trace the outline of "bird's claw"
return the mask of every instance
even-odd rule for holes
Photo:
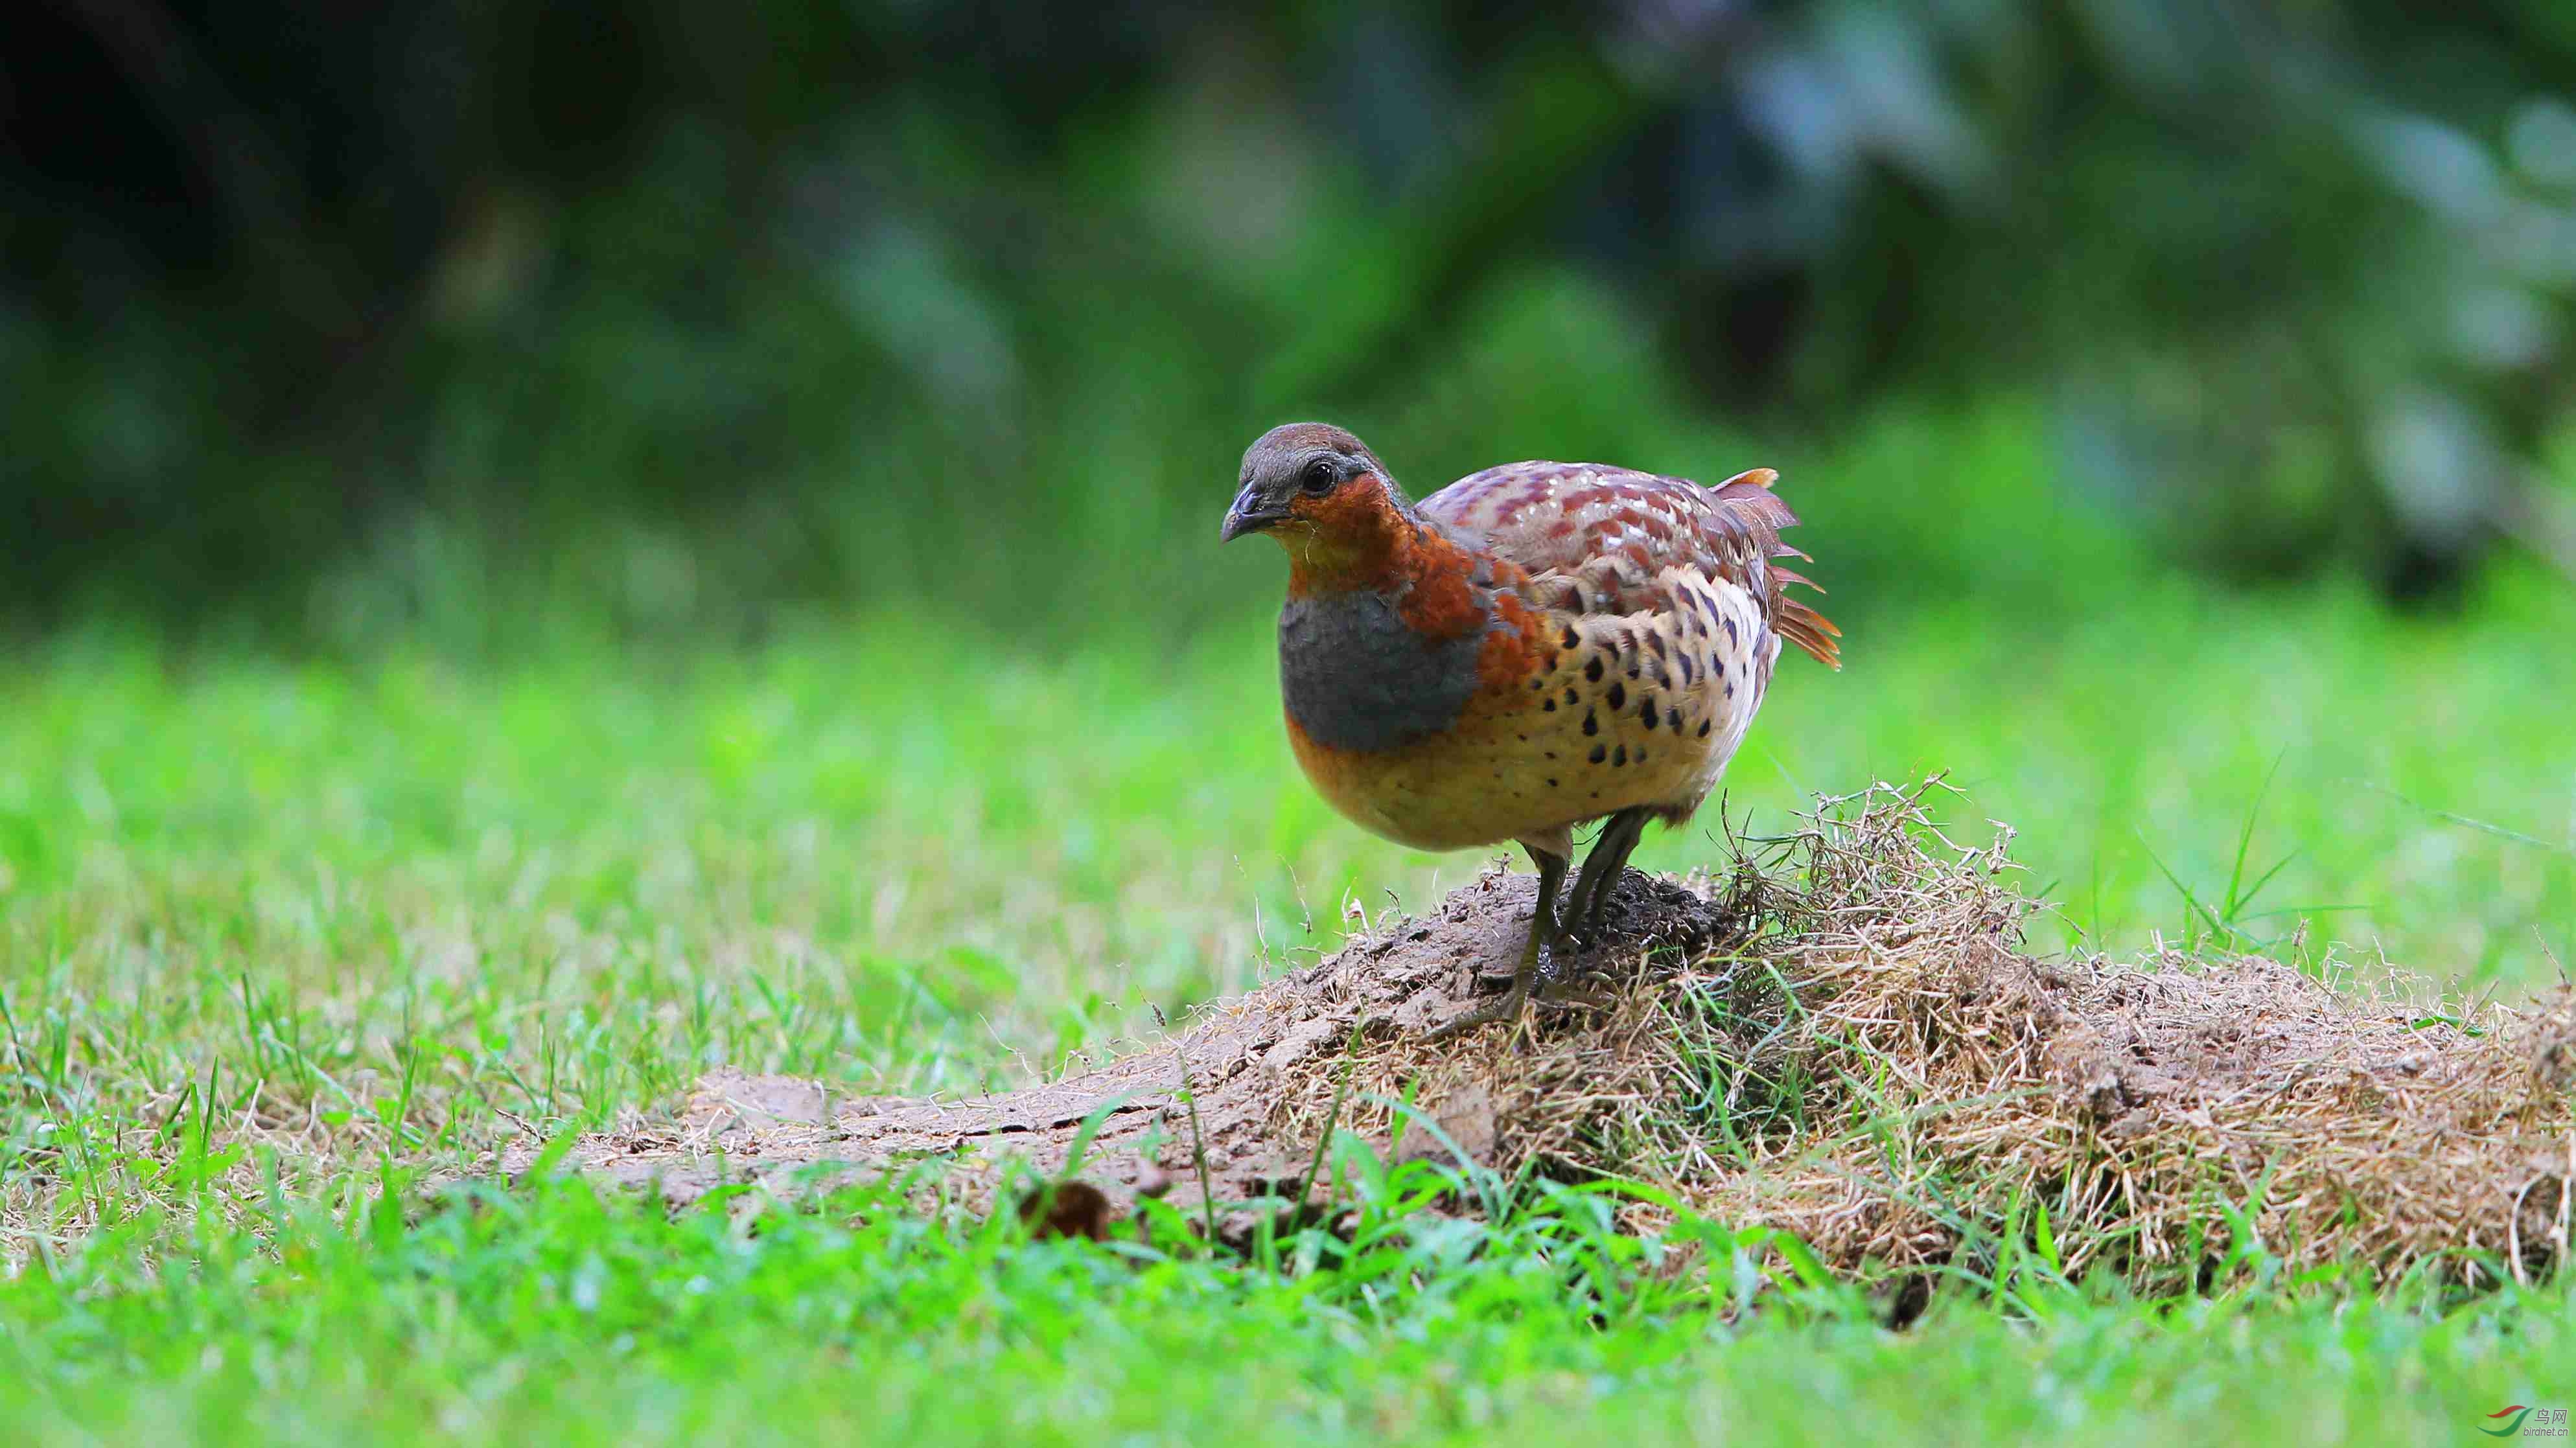
[[[1617,1003],[1613,995],[1569,989],[1560,985],[1555,987],[1542,987],[1533,993],[1533,1002],[1537,1004],[1595,1010],[1607,1010]]]
[[[1447,1040],[1489,1023],[1511,1020],[1519,1016],[1530,993],[1528,983],[1516,978],[1513,987],[1503,995],[1480,1005],[1465,1010],[1427,1031],[1424,1038],[1431,1041]]]

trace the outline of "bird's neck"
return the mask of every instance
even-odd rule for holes
[[[1490,562],[1424,521],[1408,507],[1374,489],[1374,495],[1333,502],[1302,535],[1284,539],[1291,564],[1288,592],[1292,601],[1365,593],[1377,594],[1396,606],[1406,623],[1430,637],[1452,637],[1484,626],[1487,609],[1478,583],[1490,579]]]
[[[1313,507],[1299,527],[1281,537],[1291,564],[1289,591],[1292,598],[1362,591],[1391,592],[1403,582],[1421,527],[1410,512],[1375,486],[1327,499]]]

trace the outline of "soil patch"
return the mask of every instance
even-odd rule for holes
[[[2304,968],[2261,956],[2034,957],[2021,947],[2032,903],[2010,888],[2009,830],[1985,846],[1959,846],[1928,814],[1928,790],[1883,787],[1823,804],[1796,836],[1740,857],[1724,878],[1659,879],[1632,871],[1617,889],[1609,937],[1570,964],[1564,1001],[1444,1044],[1421,1037],[1510,968],[1534,906],[1531,880],[1495,871],[1304,970],[1198,1012],[1180,1034],[1032,1090],[954,1101],[840,1096],[825,1082],[716,1072],[667,1127],[585,1137],[570,1164],[689,1203],[724,1183],[762,1182],[779,1191],[941,1163],[939,1194],[980,1212],[1007,1183],[1078,1178],[1084,1189],[1019,1206],[1058,1231],[1098,1236],[1156,1195],[1198,1220],[1202,1162],[1223,1233],[1234,1234],[1306,1184],[1327,1119],[1384,1152],[1458,1154],[1496,1172],[1651,1181],[1718,1221],[1789,1230],[1842,1271],[1978,1264],[2007,1240],[2031,1241],[2043,1206],[2048,1242],[2069,1275],[2107,1267],[2150,1291],[2210,1278],[2255,1248],[2286,1269],[2355,1261],[2382,1279],[2426,1263],[2459,1280],[2541,1276],[2567,1259],[2576,1164],[2576,993],[2562,987],[2517,1009],[2445,1001],[2393,977],[2358,984],[2329,956]],[[1395,1127],[1399,1100],[1440,1131]],[[519,1147],[499,1164],[524,1170],[534,1151]]]

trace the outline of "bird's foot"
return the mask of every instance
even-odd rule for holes
[[[1552,985],[1543,985],[1534,992],[1533,999],[1541,1005],[1572,1007],[1587,1010],[1608,1010],[1617,1004],[1617,997],[1612,994],[1576,990],[1563,983]]]
[[[1582,972],[1577,958],[1588,947],[1563,931],[1555,933],[1540,959],[1538,966],[1539,982],[1537,987],[1541,999],[1547,999],[1549,992],[1564,985]]]
[[[1451,1039],[1483,1025],[1516,1020],[1531,1003],[1605,1011],[1616,1003],[1614,996],[1572,989],[1570,974],[1560,975],[1549,957],[1543,956],[1541,967],[1526,979],[1516,974],[1506,992],[1458,1014],[1427,1031],[1425,1039],[1435,1041]]]
[[[1531,941],[1509,977],[1504,993],[1480,1005],[1473,1006],[1426,1032],[1426,1040],[1447,1040],[1489,1023],[1516,1019],[1533,993],[1555,984],[1555,972],[1548,945],[1543,938]],[[1478,982],[1499,978],[1478,969],[1472,978]]]
[[[1529,980],[1517,977],[1506,993],[1480,1005],[1469,1008],[1428,1030],[1424,1039],[1432,1041],[1448,1040],[1487,1024],[1499,1021],[1511,1021],[1518,1018],[1531,992]]]

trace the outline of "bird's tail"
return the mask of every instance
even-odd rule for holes
[[[1721,501],[1751,507],[1768,529],[1774,629],[1827,667],[1839,670],[1839,628],[1809,604],[1786,596],[1784,589],[1789,584],[1803,585],[1821,594],[1824,590],[1802,575],[1778,565],[1780,558],[1809,559],[1807,554],[1777,539],[1779,531],[1797,525],[1798,519],[1772,491],[1779,477],[1775,469],[1757,468],[1739,474],[1713,489]]]
[[[1784,596],[1777,598],[1775,628],[1781,635],[1830,668],[1840,669],[1839,646],[1840,629],[1806,602]],[[1775,566],[1772,574],[1783,581],[1815,586],[1803,577]]]

